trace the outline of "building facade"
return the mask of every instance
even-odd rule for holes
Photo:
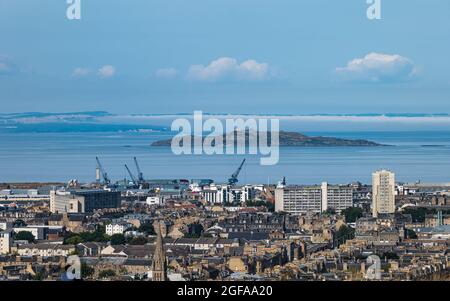
[[[373,173],[372,176],[372,213],[373,217],[377,217],[379,213],[385,214],[394,213],[395,211],[395,174],[389,171],[385,170],[381,170]]]
[[[0,254],[4,255],[5,254],[9,254],[11,249],[12,241],[12,235],[10,231],[1,231],[0,234]]]
[[[123,234],[126,229],[126,226],[123,224],[110,224],[106,225],[106,234],[110,236],[114,235],[115,234]]]
[[[333,209],[338,212],[339,212],[353,205],[353,190],[351,186],[339,185],[330,185],[324,181],[322,185],[304,186],[291,185],[289,186],[278,186],[275,191],[275,212],[284,211],[295,215],[304,214],[309,212],[316,213],[320,213],[328,209]]]
[[[101,190],[78,190],[74,191],[50,191],[50,211],[53,213],[89,213],[94,212],[94,210],[111,208],[120,208],[121,198],[120,192]]]

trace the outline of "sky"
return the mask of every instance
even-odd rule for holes
[[[381,20],[369,20],[366,15],[368,5],[365,0],[99,0],[81,0],[81,20],[68,20],[66,16],[67,3],[63,0],[0,0],[0,112],[60,112],[104,110],[114,113],[175,113],[199,110],[212,113],[295,114],[326,113],[450,113],[450,0],[381,0]]]

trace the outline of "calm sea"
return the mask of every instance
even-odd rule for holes
[[[168,133],[6,133],[0,133],[0,182],[49,181],[67,181],[71,179],[77,179],[84,182],[93,181],[95,176],[95,156],[99,156],[110,177],[116,180],[123,179],[127,175],[123,164],[127,164],[134,169],[133,156],[137,157],[146,178],[150,179],[173,178],[210,178],[220,182],[225,181],[233,172],[244,157],[248,159],[239,178],[241,184],[250,183],[275,183],[285,175],[288,183],[305,184],[319,183],[325,181],[332,183],[346,183],[356,181],[369,183],[372,171],[381,168],[391,169],[397,174],[397,181],[450,182],[450,131],[436,131],[432,132],[335,132],[305,133],[311,135],[319,135],[346,138],[360,138],[391,145],[386,147],[341,147],[313,148],[291,147],[281,148],[279,165],[262,167],[259,163],[259,156],[217,155],[211,156],[201,155],[177,156],[171,153],[170,148],[149,146],[154,140],[170,138]]]

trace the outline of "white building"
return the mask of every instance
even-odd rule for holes
[[[146,198],[146,204],[149,205],[162,205],[164,202],[164,200],[162,196],[151,196]]]
[[[39,240],[44,239],[44,227],[36,226],[37,227],[30,226],[26,226],[28,227],[17,227],[13,228],[14,233],[25,232],[29,232],[33,235],[36,240]]]
[[[9,254],[11,249],[12,241],[12,235],[10,231],[3,231],[1,232],[0,233],[0,254],[2,255]]]
[[[17,251],[20,256],[37,256],[46,257],[59,256],[63,256],[67,257],[76,250],[74,245],[69,245],[47,244],[27,244],[25,245],[20,245]]]
[[[372,211],[373,217],[377,217],[379,213],[385,214],[388,213],[395,213],[395,174],[389,171],[385,170],[381,170],[373,173],[372,176]]]
[[[275,211],[282,211],[297,215],[304,214],[309,212],[320,213],[328,209],[333,209],[337,212],[340,212],[345,209],[353,206],[353,189],[351,186],[341,185],[329,185],[324,181],[322,185],[302,186],[293,185],[287,186],[279,185],[275,191]]]
[[[257,191],[263,189],[261,185],[256,186],[252,185],[248,185],[233,187],[229,185],[217,185],[213,184],[205,187],[201,192],[201,195],[205,201],[211,204],[220,204],[238,202],[243,204],[248,201],[253,199]]]
[[[109,224],[107,225],[106,226],[106,234],[110,236],[114,235],[115,234],[123,234],[124,232],[127,228],[127,226],[123,224]]]

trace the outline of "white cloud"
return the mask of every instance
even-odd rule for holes
[[[161,68],[156,71],[156,77],[164,79],[170,79],[175,77],[178,75],[178,71],[176,69],[172,68]]]
[[[116,71],[114,66],[110,65],[104,65],[106,66],[102,66],[98,71],[99,76],[103,78],[108,78],[114,76]]]
[[[19,71],[18,67],[12,62],[10,58],[6,56],[0,55],[0,75],[6,75],[15,73]]]
[[[227,57],[222,57],[212,61],[208,66],[200,65],[192,65],[188,71],[187,78],[191,80],[204,81],[234,80],[243,80],[254,81],[263,80],[269,78],[270,72],[268,63],[259,63],[254,60],[249,60],[239,63],[236,59]]]
[[[78,77],[82,77],[87,75],[92,71],[90,70],[91,69],[78,67],[74,69],[72,73],[74,77],[75,76]]]
[[[412,79],[416,74],[416,68],[411,60],[408,59],[399,55],[394,55],[375,53],[371,53],[362,58],[357,58],[350,61],[348,63],[345,67],[336,68],[336,72],[339,77],[345,80],[377,82],[402,81]]]

